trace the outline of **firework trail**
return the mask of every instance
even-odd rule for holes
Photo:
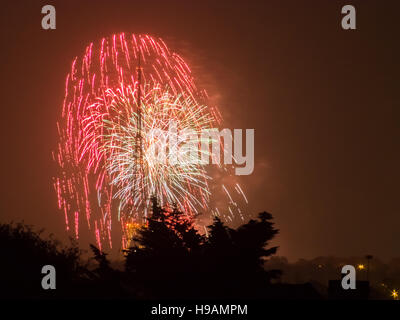
[[[113,217],[117,217],[123,231],[122,247],[126,247],[131,233],[130,226],[140,225],[146,216],[151,196],[156,195],[163,206],[175,204],[190,215],[209,208],[212,213],[219,214],[218,207],[210,208],[210,178],[204,167],[192,160],[190,150],[180,148],[177,163],[171,164],[154,157],[155,147],[167,148],[165,140],[153,134],[158,130],[168,133],[171,123],[175,123],[178,131],[198,132],[217,126],[222,120],[217,108],[207,106],[207,92],[197,89],[188,66],[180,56],[170,51],[162,40],[145,35],[128,35],[121,33],[102,40],[98,43],[87,46],[83,57],[74,59],[65,84],[65,94],[61,119],[58,123],[59,142],[53,156],[60,169],[58,176],[53,179],[58,199],[58,206],[64,213],[67,230],[72,230],[79,238],[79,222],[86,220],[88,227],[94,231],[97,243],[100,248],[106,244],[112,247],[111,234]],[[227,194],[229,213],[237,205],[224,185],[221,189]],[[245,197],[238,183],[234,190]]]

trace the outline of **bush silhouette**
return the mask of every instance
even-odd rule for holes
[[[2,276],[2,288],[0,295],[7,298],[18,297],[54,297],[67,296],[69,292],[75,291],[75,286],[84,276],[87,270],[80,264],[80,250],[75,246],[62,248],[59,243],[51,238],[47,240],[41,238],[41,232],[35,233],[30,226],[21,223],[17,224],[0,224],[0,273]],[[56,269],[56,290],[44,290],[41,285],[42,276],[41,271],[44,265],[53,265]]]

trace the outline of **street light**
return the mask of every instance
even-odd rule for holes
[[[363,264],[358,264],[357,267],[359,271],[360,269],[360,271],[365,269],[365,265]]]
[[[369,281],[369,276],[370,264],[370,260],[372,260],[373,256],[371,255],[366,255],[366,257],[365,257],[367,260],[367,281]]]

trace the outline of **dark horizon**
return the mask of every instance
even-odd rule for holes
[[[243,9],[239,1],[204,1],[200,4],[171,1],[167,4],[161,1],[116,1],[111,5],[106,1],[51,1],[57,11],[57,30],[41,30],[41,10],[45,2],[4,2],[2,13],[2,103],[5,110],[1,130],[5,143],[1,165],[4,172],[2,182],[1,223],[23,220],[37,229],[42,229],[67,243],[63,213],[58,210],[52,180],[56,170],[51,154],[57,144],[56,123],[60,116],[64,93],[65,78],[74,57],[81,55],[87,44],[117,32],[147,33],[160,37],[189,63],[199,83],[209,91],[211,98],[220,108],[228,128],[255,128],[255,173],[240,179],[249,199],[248,218],[266,210],[272,213],[280,233],[272,243],[279,246],[278,255],[288,257],[290,261],[325,256],[349,257],[370,254],[385,261],[400,256],[396,237],[400,221],[397,183],[400,177],[399,129],[398,124],[399,115],[396,77],[400,70],[398,60],[400,48],[397,38],[399,2],[351,1],[357,9],[357,30],[343,31],[340,26],[342,1],[307,1],[300,5],[297,1],[270,2],[252,1]],[[93,241],[84,231],[81,241],[85,247]]]

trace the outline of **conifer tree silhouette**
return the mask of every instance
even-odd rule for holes
[[[208,227],[208,237],[199,234],[194,225],[193,219],[180,211],[175,207],[169,210],[160,207],[153,197],[152,213],[146,226],[141,228],[138,236],[133,239],[133,246],[126,251],[126,269],[132,279],[140,289],[144,296],[170,298],[214,297],[218,298],[239,297],[262,297],[264,290],[270,283],[271,279],[280,276],[278,271],[265,271],[263,267],[264,260],[276,252],[277,247],[266,248],[270,241],[278,232],[273,226],[271,214],[264,212],[258,215],[258,219],[253,219],[235,230],[226,226],[218,217],[214,218],[213,224]]]

